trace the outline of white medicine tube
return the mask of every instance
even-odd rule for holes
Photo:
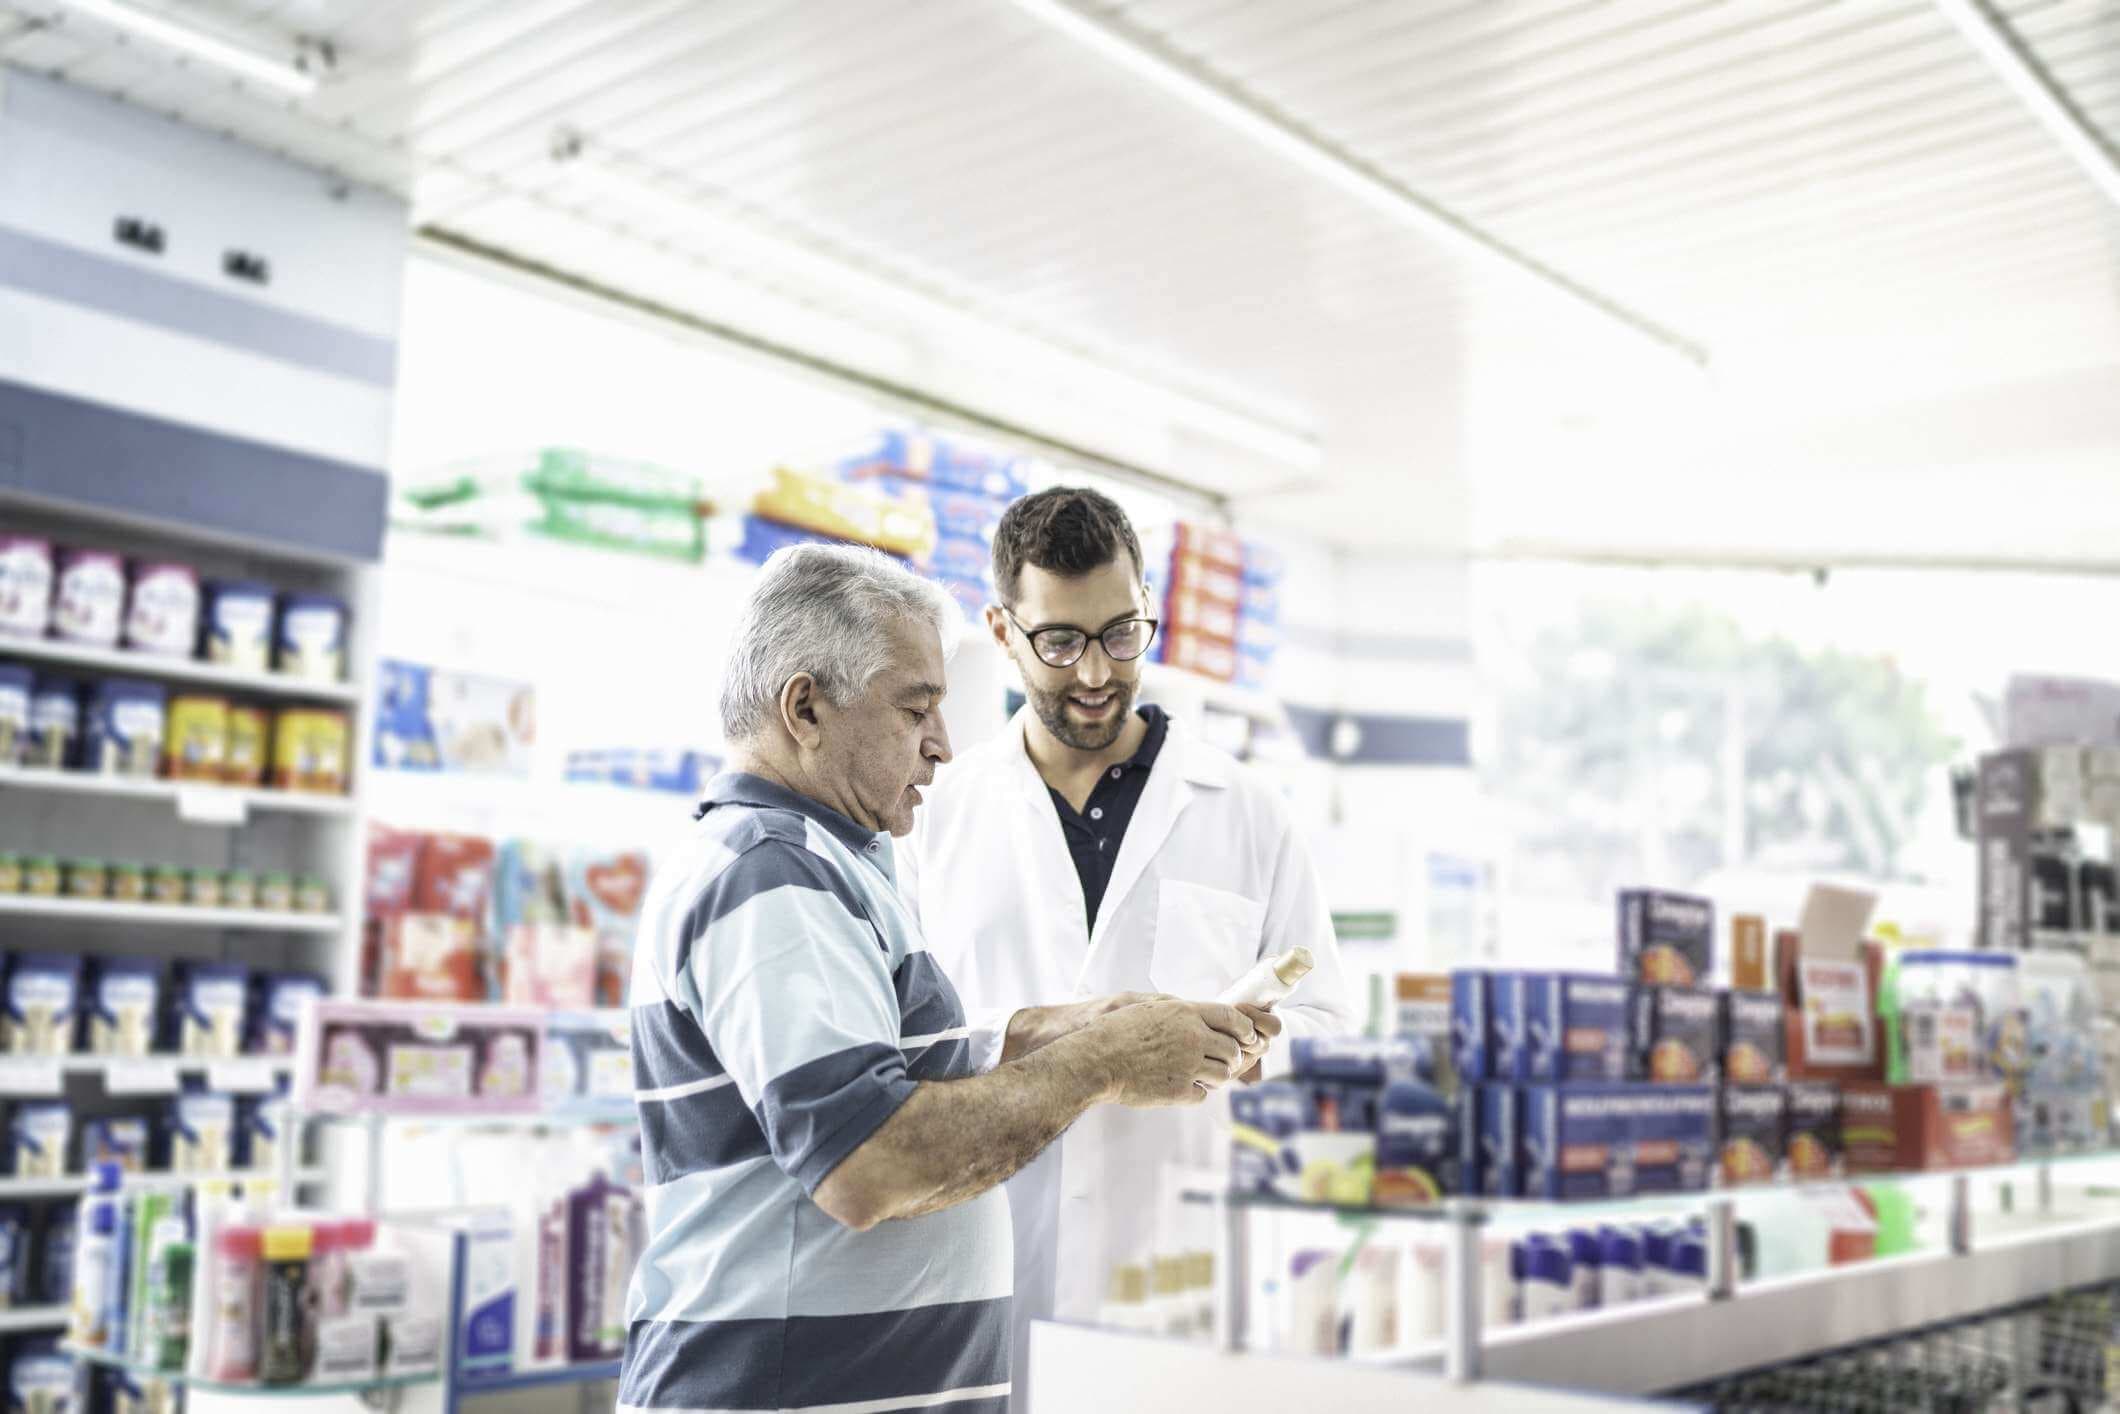
[[[1307,947],[1297,946],[1279,955],[1262,959],[1243,974],[1215,1000],[1224,1005],[1246,1004],[1263,1007],[1272,1005],[1287,997],[1314,968],[1315,958]]]

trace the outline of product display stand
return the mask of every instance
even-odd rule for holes
[[[1787,1184],[1574,1203],[1453,1197],[1426,1208],[1334,1208],[1273,1195],[1193,1192],[1187,1198],[1216,1208],[1218,1308],[1213,1349],[1228,1359],[1244,1358],[1252,1339],[1259,1271],[1252,1220],[1304,1213],[1438,1230],[1443,1250],[1443,1338],[1438,1344],[1349,1358],[1296,1357],[1321,1381],[1336,1379],[1334,1371],[1390,1368],[1437,1375],[1460,1388],[1488,1380],[1649,1396],[1824,1352],[1895,1338],[1914,1331],[1978,1319],[2009,1306],[2120,1279],[2120,1215],[2057,1213],[2053,1172],[2120,1165],[2118,1150],[2030,1158],[1976,1169],[1864,1175],[1801,1187],[1821,1191],[1879,1182],[1937,1183],[1942,1191],[1942,1249],[1862,1262],[1740,1285],[1737,1276],[1737,1219],[1748,1200],[1792,1192]],[[1708,1270],[1700,1291],[1484,1330],[1482,1234],[1492,1224],[1558,1227],[1696,1216],[1707,1229]],[[2028,1174],[2034,1212],[2010,1214],[2013,1232],[1975,1242],[1974,1181]],[[1210,1347],[1163,1342],[1192,1353]]]

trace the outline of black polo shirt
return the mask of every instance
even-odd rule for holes
[[[1152,704],[1141,707],[1137,714],[1148,724],[1148,731],[1136,753],[1125,762],[1109,767],[1098,781],[1081,813],[1076,812],[1061,792],[1048,787],[1083,890],[1088,926],[1092,931],[1127,827],[1149,780],[1151,769],[1166,740],[1169,720],[1162,708]]]

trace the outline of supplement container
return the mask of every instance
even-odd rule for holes
[[[148,891],[148,879],[146,867],[137,863],[115,862],[109,868],[109,885],[110,897],[116,902],[140,902],[146,899]]]
[[[87,859],[68,860],[63,867],[64,893],[69,898],[88,900],[101,900],[107,896],[108,884],[107,868],[102,861]]]
[[[225,698],[196,694],[181,694],[168,700],[166,737],[166,775],[173,780],[219,783],[224,780],[229,729],[230,705]]]
[[[29,744],[31,707],[34,676],[28,668],[0,663],[0,766],[12,765],[21,760]]]
[[[344,602],[331,596],[301,593],[285,595],[280,604],[275,642],[275,666],[281,674],[313,681],[338,683],[343,677],[347,615]]]
[[[68,549],[59,553],[52,627],[55,637],[94,647],[115,648],[119,641],[126,596],[126,582],[123,559],[113,552],[89,549]]]
[[[52,546],[46,541],[32,537],[0,535],[0,633],[31,637],[43,637],[50,626],[54,572]]]
[[[200,601],[196,572],[188,566],[171,562],[143,562],[134,567],[123,634],[126,646],[137,651],[167,656],[190,657],[197,641]]]
[[[203,655],[208,661],[246,671],[263,672],[270,667],[273,640],[274,594],[270,586],[245,582],[209,581],[205,587],[201,629]]]
[[[0,854],[0,895],[20,894],[23,890],[23,862],[20,857],[12,854]]]
[[[98,686],[89,715],[85,755],[85,768],[99,773],[152,778],[158,773],[165,734],[166,690],[157,683],[127,679],[108,679]]]
[[[150,887],[151,901],[157,904],[183,904],[187,895],[185,870],[171,864],[155,867],[150,876]]]
[[[20,759],[24,765],[44,769],[62,769],[73,764],[80,735],[81,713],[78,687],[72,680],[41,676],[36,680],[31,697],[29,735]]]
[[[61,894],[62,875],[57,859],[49,856],[34,856],[24,860],[22,892],[35,897],[56,898]]]
[[[232,786],[255,787],[263,783],[268,767],[271,736],[271,716],[263,708],[232,703],[228,708],[221,780]]]

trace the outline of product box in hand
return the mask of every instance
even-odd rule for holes
[[[1622,890],[1618,897],[1619,972],[1624,978],[1650,985],[1704,986],[1711,977],[1713,966],[1714,906],[1709,900],[1696,896],[1656,890]]]
[[[1842,1132],[1849,1174],[1967,1167],[2007,1162],[2016,1157],[2013,1109],[2007,1087],[1998,1081],[1959,1085],[1888,1085],[1866,1082],[1841,1087]]]
[[[1724,1188],[1769,1182],[1780,1176],[1786,1161],[1788,1095],[1780,1085],[1725,1085],[1719,1090],[1717,1183]]]
[[[1571,973],[1527,973],[1514,975],[1509,986],[1497,988],[1496,997],[1506,999],[1507,1019],[1497,1025],[1509,1036],[1513,1078],[1529,1083],[1624,1080],[1629,1076],[1632,1018],[1629,1011],[1633,988],[1611,976]]]
[[[1661,1083],[1684,1084],[1710,1084],[1719,1077],[1721,1048],[1721,1003],[1718,993],[1705,988],[1643,985],[1635,993],[1633,1044],[1635,1078]]]
[[[1729,1083],[1747,1085],[1778,1084],[1786,1078],[1784,1008],[1780,996],[1770,992],[1732,991],[1720,994],[1722,1078]]]
[[[1799,1081],[1786,1085],[1787,1117],[1785,1149],[1789,1174],[1795,1180],[1833,1179],[1842,1176],[1845,1170],[1839,1087],[1831,1082]]]

